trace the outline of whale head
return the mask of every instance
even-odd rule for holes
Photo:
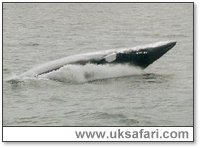
[[[166,41],[164,42],[159,42],[152,44],[147,45],[142,47],[137,50],[135,54],[139,57],[137,58],[135,59],[138,59],[138,65],[144,69],[145,68],[161,57],[172,48],[176,45],[176,41]]]
[[[143,69],[144,69],[147,67],[162,56],[172,48],[176,45],[176,41],[167,41],[163,42],[158,42],[153,44],[149,44],[142,46],[138,46],[125,51],[121,52],[121,54],[118,54],[117,61],[118,62],[123,63],[127,63],[135,65]]]
[[[166,42],[162,42],[158,43],[151,47],[150,45],[150,47],[146,47],[147,55],[148,55],[147,60],[146,58],[147,65],[145,65],[143,66],[148,66],[150,64],[151,64],[155,61],[161,57],[167,52],[171,49],[176,45],[176,41],[168,41]]]

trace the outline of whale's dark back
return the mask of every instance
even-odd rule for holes
[[[151,65],[151,62],[149,58],[149,54],[145,53],[141,53],[144,51],[141,51],[138,55],[138,52],[134,51],[128,54],[120,53],[117,56],[116,61],[114,61],[115,63],[130,64],[141,67],[142,68],[146,68],[150,63]],[[145,50],[144,52],[146,52]]]
[[[151,61],[148,54],[139,54],[135,51],[134,51],[130,53],[117,53],[116,58],[115,60],[111,62],[107,62],[106,59],[96,60],[91,60],[90,63],[97,64],[129,64],[141,67],[142,68],[146,68],[150,63],[151,65]]]

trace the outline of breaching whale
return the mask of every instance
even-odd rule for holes
[[[71,64],[77,64],[81,65],[90,64],[128,64],[139,67],[143,69],[147,67],[162,56],[168,51],[175,46],[176,42],[174,41],[166,41],[162,42],[156,42],[156,43],[139,46],[128,48],[114,49],[96,52],[94,52],[83,54],[74,55],[59,59],[55,60],[39,66],[28,71],[22,74],[21,76],[27,75],[30,76],[30,75],[35,77],[55,71],[61,68],[66,65]]]

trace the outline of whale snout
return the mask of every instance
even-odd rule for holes
[[[175,46],[177,42],[175,41],[171,41],[173,42],[168,43],[172,45],[173,48]]]
[[[162,46],[161,45],[161,50],[164,50],[165,52],[165,53],[175,46],[176,45],[176,41],[170,41],[170,42]]]
[[[176,41],[170,41],[168,42],[164,42],[159,45],[155,46],[157,47],[150,48],[150,50],[151,54],[156,56],[156,54],[159,58],[160,57],[172,48],[176,45]]]
[[[159,46],[153,50],[154,53],[152,54],[156,54],[160,57],[157,58],[159,58],[171,49],[176,45],[176,41],[171,41],[167,43],[160,46]]]

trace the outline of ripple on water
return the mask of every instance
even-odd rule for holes
[[[15,125],[15,124],[18,125],[26,125],[37,124],[38,122],[38,116],[32,116],[30,117],[26,117],[16,118],[14,122],[10,124]]]
[[[130,118],[125,115],[121,113],[112,113],[100,112],[96,112],[98,113],[93,113],[93,117],[96,119],[103,120],[101,121],[106,120],[110,120],[116,123],[112,123],[114,124],[117,123],[122,126],[126,125],[127,126],[135,126],[139,124],[139,121],[136,119]]]

